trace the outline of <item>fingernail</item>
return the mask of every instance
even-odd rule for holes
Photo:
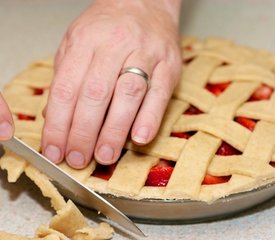
[[[150,132],[148,127],[140,127],[135,134],[133,138],[134,141],[138,143],[147,143],[148,141],[149,136]]]
[[[105,145],[100,146],[99,150],[97,152],[97,156],[98,160],[103,161],[101,162],[106,162],[106,163],[111,161],[113,158],[114,152],[113,148],[109,145],[107,144],[103,144]]]
[[[61,152],[59,148],[53,145],[48,145],[45,150],[45,151],[44,155],[50,160],[55,163],[59,162],[61,156]]]
[[[5,121],[1,123],[0,124],[0,139],[3,140],[7,140],[11,138],[13,133],[13,131],[12,127],[10,123],[6,121]]]
[[[81,153],[77,151],[72,151],[68,154],[67,159],[67,160],[71,166],[77,167],[81,167],[83,166],[85,162],[84,155]]]

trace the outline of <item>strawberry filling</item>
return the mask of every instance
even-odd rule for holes
[[[218,96],[229,86],[231,82],[227,82],[223,83],[213,84],[208,84],[206,85],[206,89],[212,93],[216,96]]]
[[[187,45],[189,46],[185,46],[183,49],[187,51],[192,51],[193,49],[191,45]]]
[[[196,115],[204,113],[203,112],[194,106],[190,106],[183,114],[190,115]]]
[[[235,120],[237,122],[251,131],[253,131],[256,125],[256,122],[258,121],[244,117],[236,117]]]
[[[115,164],[109,165],[103,165],[97,164],[96,168],[93,173],[92,176],[94,176],[105,180],[109,180],[111,177],[115,169],[116,165],[116,162]]]
[[[173,137],[183,138],[188,139],[197,132],[193,131],[190,131],[192,132],[172,132],[171,135]],[[195,115],[202,114],[203,112],[194,106],[191,105],[183,114],[188,115]]]
[[[35,117],[34,116],[30,116],[25,114],[19,114],[21,113],[17,114],[17,118],[20,120],[33,121],[35,120]]]
[[[209,174],[207,174],[204,179],[202,183],[204,185],[219,184],[228,182],[230,180],[231,176],[223,176],[221,177],[213,176]]]
[[[166,186],[170,178],[174,168],[174,164],[172,162],[164,160],[160,160],[158,164],[156,166],[152,167],[149,173],[146,181],[145,186],[157,186],[161,187]]]
[[[239,155],[242,153],[236,149],[232,146],[225,142],[222,142],[221,146],[218,149],[216,153],[216,155],[225,156],[235,155]]]
[[[275,168],[275,162],[270,162],[270,165]]]
[[[269,100],[273,92],[273,89],[270,87],[264,84],[261,86],[253,93],[248,101],[254,101]]]
[[[171,135],[173,137],[183,138],[188,139],[193,135],[196,133],[194,132],[172,132]]]
[[[44,89],[36,88],[35,87],[33,95],[42,95],[44,93]]]

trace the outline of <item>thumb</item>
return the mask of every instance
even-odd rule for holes
[[[0,141],[8,140],[9,139],[13,136],[14,130],[14,126],[11,112],[10,111],[7,104],[3,98],[1,94],[0,96]]]

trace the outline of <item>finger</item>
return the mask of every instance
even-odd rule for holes
[[[83,77],[87,71],[88,65],[92,57],[92,51],[87,50],[84,46],[72,46],[66,50],[66,55],[64,56],[62,61],[56,68],[54,79],[50,90],[49,95],[42,138],[42,151],[45,156],[56,163],[62,161],[64,155],[68,133],[70,128],[75,105],[78,94],[78,91],[82,82]]]
[[[6,140],[10,139],[13,135],[14,130],[13,125],[12,115],[9,109],[7,104],[3,98],[1,94],[0,95],[0,141]]]
[[[98,134],[103,122],[105,114],[113,94],[114,89],[120,70],[120,68],[124,61],[127,55],[127,52],[123,51],[122,47],[123,46],[111,49],[105,47],[97,50],[95,54],[89,70],[85,77],[83,85],[80,90],[73,121],[69,135],[66,153],[68,164],[75,168],[82,168],[86,166],[91,159]]]
[[[55,64],[55,68],[60,65],[63,59],[66,54],[67,47],[69,50],[68,43],[68,33],[66,33],[61,43],[55,56],[54,62]]]
[[[125,73],[120,76],[117,82],[113,98],[108,114],[99,136],[96,147],[95,153],[95,157],[98,162],[102,164],[112,164],[118,159],[131,127],[146,92],[147,88],[147,84],[144,78],[139,75],[131,73]],[[129,56],[124,65],[124,67],[128,67],[132,66],[140,68],[148,74],[151,74],[152,70],[154,67],[154,61],[151,57],[146,57],[144,53],[137,51]]]
[[[171,97],[176,82],[175,78],[177,78],[173,72],[171,71],[172,67],[168,67],[166,63],[162,61],[158,64],[154,70],[153,75],[151,81],[151,85],[146,95],[140,110],[133,125],[131,133],[132,140],[139,145],[143,145],[148,143],[153,140],[156,135],[160,125],[163,116],[168,103]]]

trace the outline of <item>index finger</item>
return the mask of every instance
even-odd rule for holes
[[[53,82],[49,94],[45,119],[45,123],[42,136],[42,151],[45,156],[56,163],[62,161],[65,151],[67,139],[72,120],[74,109],[78,95],[78,92],[84,76],[87,70],[92,57],[92,52],[89,52],[84,45],[72,45],[66,52],[59,66],[56,66],[56,70]]]

